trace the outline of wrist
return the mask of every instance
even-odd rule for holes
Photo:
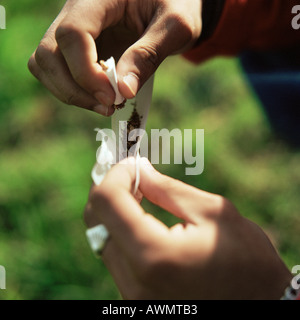
[[[206,40],[210,38],[214,32],[217,26],[223,11],[225,0],[202,0],[202,30],[201,35],[197,41],[197,45]]]

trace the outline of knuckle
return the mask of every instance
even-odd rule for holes
[[[77,92],[73,92],[71,93],[67,93],[69,94],[65,95],[64,100],[63,102],[68,105],[81,106],[78,98],[78,94]]]
[[[38,76],[37,67],[37,63],[36,63],[34,55],[32,55],[29,60],[27,65],[29,70],[33,75],[37,77]]]
[[[73,87],[69,86],[68,90],[61,90],[62,94],[62,102],[68,105],[76,106],[82,108],[89,110],[92,110],[94,106],[95,106],[97,102],[93,97],[88,94],[80,87],[74,84]]]
[[[90,225],[92,221],[96,221],[99,216],[99,214],[103,208],[108,208],[111,204],[111,197],[107,191],[106,193],[106,190],[100,186],[93,186],[90,191],[89,198],[83,214],[83,218],[86,225]]]
[[[178,30],[178,35],[187,42],[193,41],[199,37],[201,32],[201,25],[200,21],[196,21],[193,16],[189,15],[184,15],[181,13],[183,12],[178,9],[177,9],[170,13],[169,20],[170,18],[170,24],[174,26],[175,30]]]
[[[68,105],[76,106],[82,108],[89,110],[93,110],[93,108],[96,104],[97,102],[93,97],[88,94],[79,86],[74,84],[73,87],[69,86],[68,90],[61,90],[62,94],[62,99],[61,97],[62,102]]]
[[[91,204],[90,205],[90,201],[86,206],[85,210],[84,211],[83,218],[86,225],[88,225],[91,220],[92,219],[94,215]]]
[[[158,50],[152,45],[148,44],[142,47],[136,48],[136,52],[137,54],[141,59],[141,60],[145,67],[146,72],[147,71],[149,70],[149,73],[153,72],[153,70],[156,70],[159,65],[161,61],[161,59]]]
[[[46,70],[48,69],[48,65],[49,55],[51,54],[51,50],[48,45],[44,42],[41,42],[38,47],[35,53],[35,60],[37,64],[41,69]]]
[[[99,209],[105,207],[107,202],[105,198],[102,193],[98,191],[98,188],[92,188],[92,189],[90,193],[89,198],[84,211],[83,215],[83,219],[86,225],[90,225],[96,218],[99,212]]]
[[[104,207],[108,206],[111,202],[111,199],[113,192],[110,191],[110,188],[104,187],[101,184],[100,186],[94,187],[92,189],[90,193],[89,200],[89,201],[91,204],[91,206]]]
[[[68,24],[63,24],[61,23],[57,28],[55,32],[55,38],[59,46],[59,47],[63,48],[68,46],[73,43],[77,38],[78,40],[79,33],[73,25]]]
[[[226,198],[222,196],[219,195],[215,197],[215,215],[223,219],[229,219],[234,218],[238,216],[237,211],[235,207],[231,201]]]
[[[76,100],[77,100],[74,94],[70,94],[66,96],[65,95],[63,102],[68,105],[77,105]]]
[[[179,21],[179,18],[177,18],[178,24],[179,22],[180,30],[181,35],[182,33],[183,38],[185,38],[188,42],[193,40],[195,36],[195,30],[187,20],[182,18]]]

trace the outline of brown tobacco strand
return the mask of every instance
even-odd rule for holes
[[[134,108],[130,118],[127,123],[127,138],[132,130],[140,128],[141,124],[141,118],[138,113],[136,109],[137,108]],[[132,146],[137,142],[135,141],[127,141],[127,151],[129,151]]]
[[[100,62],[99,62],[104,72],[106,72],[108,70],[108,66],[106,64],[104,60],[100,60]]]
[[[125,99],[122,103],[117,105],[113,105],[113,107],[117,110],[124,108],[125,105],[127,100]]]

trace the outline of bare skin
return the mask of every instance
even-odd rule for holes
[[[111,234],[103,253],[103,259],[125,299],[279,299],[291,279],[291,275],[266,236],[259,227],[241,216],[231,203],[220,196],[205,192],[160,174],[144,158],[141,170],[140,194],[167,211],[181,218],[184,222],[169,228],[142,209],[139,202],[131,193],[135,179],[135,165],[132,159],[126,164],[118,164],[109,172],[100,187],[92,186],[85,214],[85,220],[88,228],[103,222]],[[112,56],[118,60],[117,69],[120,93],[127,99],[132,98],[165,58],[172,54],[185,52],[192,47],[199,38],[202,28],[201,12],[203,0],[68,0],[60,13],[48,30],[30,59],[28,65],[31,72],[41,82],[61,101],[109,116],[113,114],[115,94],[98,61]]]
[[[120,59],[117,65],[120,92],[127,99],[134,97],[146,80],[152,75],[163,60],[169,55],[186,51],[191,48],[200,36],[202,27],[201,16],[202,0],[171,0],[69,0],[48,30],[30,59],[28,65],[30,70],[57,98],[66,103],[95,111],[103,115],[110,116],[115,111],[112,107],[116,95],[98,61],[113,56]]]
[[[137,200],[132,194],[135,178],[135,160],[132,158],[114,167],[105,178],[101,185],[92,187],[85,213],[85,220],[88,228],[103,222],[111,234],[103,253],[103,259],[125,299],[280,299],[291,278],[291,274],[281,260],[268,238],[258,226],[241,216],[233,205],[221,196],[208,193],[161,174],[154,169],[146,159],[142,159],[140,192],[147,199],[183,220],[183,222],[169,228],[150,214],[145,213]]]

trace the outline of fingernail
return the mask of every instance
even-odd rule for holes
[[[95,112],[100,114],[104,116],[110,116],[114,113],[115,109],[111,106],[108,107],[103,105],[98,105],[93,108],[93,109]]]
[[[136,96],[138,90],[138,86],[139,82],[137,76],[135,74],[131,73],[129,73],[129,74],[123,77],[123,81],[125,85],[126,85],[130,92],[133,96]]]
[[[96,92],[94,95],[96,99],[100,102],[100,104],[107,106],[111,106],[113,103],[108,95],[103,92]]]

